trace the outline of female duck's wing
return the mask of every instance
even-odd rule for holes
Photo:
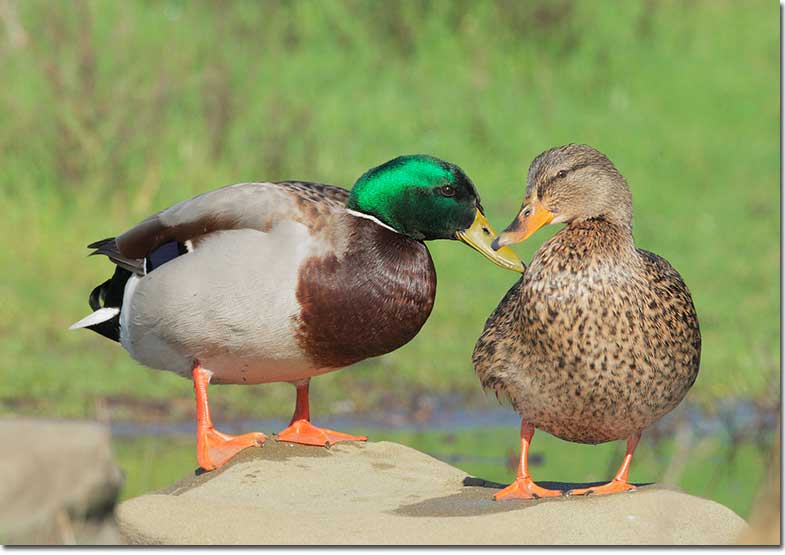
[[[520,313],[521,289],[524,280],[523,276],[510,288],[486,322],[482,333],[475,345],[472,357],[474,368],[484,390],[493,391],[500,402],[511,401],[512,397],[508,388],[514,381],[511,377],[525,361],[520,343]]]

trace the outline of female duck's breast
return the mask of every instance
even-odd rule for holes
[[[646,427],[677,406],[694,380],[697,369],[694,332],[672,326],[673,319],[695,318],[690,299],[671,297],[671,302],[663,302],[648,280],[635,269],[617,266],[610,268],[599,264],[574,274],[554,274],[550,279],[538,279],[536,286],[526,288],[527,296],[522,303],[524,316],[522,333],[531,351],[526,370],[519,375],[522,383],[515,389],[521,393],[515,401],[523,412],[528,413],[537,426],[561,438],[576,442],[595,443],[623,438]]]

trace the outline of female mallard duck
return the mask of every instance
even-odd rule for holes
[[[511,250],[495,252],[490,246],[495,235],[484,216],[475,186],[459,167],[426,155],[399,157],[365,173],[350,191],[329,185],[302,182],[242,183],[206,193],[155,214],[119,236],[91,244],[95,254],[104,254],[117,265],[113,277],[94,289],[89,300],[94,312],[71,327],[85,327],[121,343],[134,359],[149,367],[175,372],[194,381],[197,411],[197,460],[206,471],[220,466],[243,448],[264,442],[263,434],[253,433],[233,437],[213,429],[207,399],[208,383],[254,384],[285,381],[297,385],[297,402],[291,424],[277,436],[279,440],[314,445],[327,445],[339,441],[367,439],[311,426],[307,390],[311,377],[398,349],[414,337],[428,318],[435,299],[436,275],[425,240],[458,238],[504,268],[523,271],[522,263]]]
[[[513,223],[493,242],[494,249],[522,241],[548,222],[568,224],[539,249],[520,280],[509,291],[488,320],[475,348],[472,360],[483,387],[510,401],[522,418],[520,467],[514,483],[496,495],[496,499],[543,497],[562,494],[536,486],[527,470],[528,449],[536,427],[567,441],[594,444],[627,438],[627,454],[613,481],[603,486],[573,490],[569,494],[603,494],[635,489],[627,480],[629,467],[642,431],[678,405],[694,382],[698,373],[701,342],[698,321],[689,290],[678,273],[665,259],[635,247],[632,234],[632,198],[625,179],[603,154],[589,146],[572,144],[543,152],[530,166],[523,206]]]

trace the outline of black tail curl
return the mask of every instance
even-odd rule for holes
[[[113,276],[93,289],[89,297],[89,305],[94,311],[103,308],[117,308],[122,311],[123,298],[126,284],[133,273],[125,262],[133,262],[132,267],[139,267],[139,261],[126,259],[118,253],[115,245],[114,238],[110,238],[92,244],[88,247],[96,249],[92,254],[104,254],[117,264]],[[86,327],[109,339],[119,342],[120,328],[120,312],[112,318]],[[122,264],[118,258],[123,259]]]

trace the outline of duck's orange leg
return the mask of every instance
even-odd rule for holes
[[[265,436],[260,433],[249,433],[238,436],[232,436],[215,430],[211,420],[208,401],[207,390],[211,375],[196,362],[192,372],[196,402],[197,436],[197,460],[200,467],[205,470],[209,471],[220,467],[240,451],[248,447],[261,446],[265,440]]]
[[[571,496],[586,495],[603,495],[628,491],[634,491],[636,487],[628,482],[628,475],[633,455],[642,434],[638,433],[627,439],[627,445],[625,457],[622,464],[611,482],[603,485],[585,488],[570,490],[567,494]]]
[[[528,454],[529,446],[533,437],[535,429],[533,425],[522,420],[521,425],[521,452],[519,465],[517,475],[515,481],[510,485],[502,490],[494,496],[495,500],[499,501],[511,499],[536,499],[544,497],[562,496],[562,492],[557,490],[549,490],[541,487],[534,483],[528,471]]]
[[[309,410],[309,386],[310,378],[296,383],[297,393],[295,410],[289,426],[277,435],[277,440],[307,445],[320,446],[329,446],[335,443],[343,441],[367,441],[367,436],[355,436],[331,430],[316,427],[311,424]]]

